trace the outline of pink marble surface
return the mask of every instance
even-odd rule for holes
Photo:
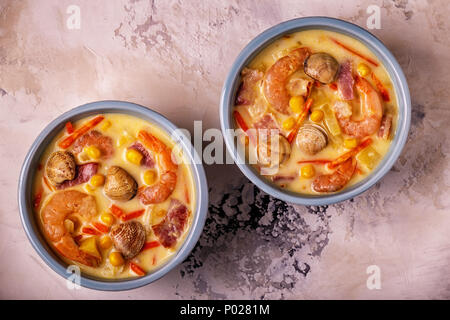
[[[1,164],[0,191],[0,298],[62,299],[269,298],[307,299],[322,298],[450,298],[450,236],[450,200],[449,131],[450,41],[449,6],[447,1],[404,0],[388,1],[218,1],[163,1],[127,0],[106,2],[82,0],[0,1],[0,142]],[[73,107],[91,101],[107,99],[127,100],[148,106],[163,113],[178,125],[192,130],[194,120],[203,120],[203,128],[219,127],[218,104],[222,83],[233,60],[246,43],[268,27],[291,18],[315,15],[338,17],[366,27],[367,7],[376,3],[381,9],[381,29],[371,31],[390,48],[401,64],[409,82],[413,104],[413,114],[411,134],[404,152],[390,173],[372,189],[353,200],[327,207],[315,208],[286,206],[254,189],[233,166],[207,168],[209,180],[214,178],[209,221],[199,246],[189,260],[155,283],[136,290],[114,293],[84,289],[68,291],[65,281],[46,266],[29,244],[20,223],[16,195],[19,170],[29,146],[48,122]],[[366,285],[368,265],[378,265],[381,271],[381,290],[369,290]],[[67,29],[67,7],[76,4],[81,8],[81,29]]]

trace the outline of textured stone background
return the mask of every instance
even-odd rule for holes
[[[280,298],[291,299],[324,298],[450,298],[450,205],[449,124],[450,8],[447,1],[404,0],[390,1],[275,1],[271,0],[237,1],[167,1],[127,0],[106,2],[82,0],[0,1],[0,204],[0,298],[73,298],[100,299],[123,298],[141,299],[150,298]],[[406,148],[395,166],[379,184],[357,198],[330,207],[305,207],[288,205],[261,192],[244,178],[235,166],[207,167],[211,190],[209,217],[199,244],[184,263],[156,283],[129,292],[107,293],[84,289],[72,291],[67,289],[64,280],[47,267],[31,247],[21,227],[16,200],[17,179],[22,161],[31,143],[48,122],[73,107],[90,101],[108,99],[127,100],[148,106],[163,113],[178,125],[192,130],[194,120],[203,120],[203,128],[219,127],[218,105],[221,88],[228,69],[239,52],[252,38],[270,26],[295,17],[321,15],[341,18],[365,27],[369,3],[381,6],[382,29],[373,31],[392,51],[401,64],[409,82],[413,104],[412,128]],[[81,7],[81,30],[70,30],[66,28],[67,8],[72,3]],[[368,290],[366,268],[374,264],[381,268],[382,290]]]

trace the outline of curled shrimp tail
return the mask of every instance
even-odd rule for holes
[[[142,204],[146,205],[151,204],[160,203],[164,201],[168,198],[175,188],[177,180],[177,174],[171,171],[169,171],[162,174],[160,178],[159,182],[151,186],[141,189],[138,196]]]
[[[294,50],[285,56],[276,61],[269,69],[266,74],[264,82],[264,93],[267,100],[274,109],[283,114],[289,114],[289,101],[290,97],[286,85],[289,77],[301,67],[303,66],[305,60],[310,54],[310,49],[303,47]]]
[[[143,205],[160,203],[166,200],[172,193],[176,187],[177,179],[177,173],[178,165],[172,161],[172,150],[158,138],[151,134],[143,130],[138,133],[138,137],[144,144],[157,158],[157,164],[160,174],[160,178],[154,185],[142,188],[139,191],[138,196]]]
[[[353,156],[338,166],[336,171],[331,174],[326,174],[318,176],[313,182],[312,185],[313,190],[317,192],[334,192],[338,191],[344,187],[348,183],[352,177],[355,171],[356,167],[356,160]]]
[[[69,259],[89,266],[97,266],[101,260],[81,251],[71,235],[64,225],[64,221],[71,215],[78,215],[88,220],[92,219],[97,213],[95,198],[92,196],[82,192],[74,190],[65,190],[57,193],[49,200],[42,210],[42,217],[44,229],[46,235],[55,248],[60,254]]]
[[[337,102],[334,106],[335,115],[343,132],[351,136],[362,138],[373,134],[379,130],[383,113],[382,102],[377,92],[367,80],[363,78],[357,77],[356,80],[356,88],[360,96],[363,118],[360,120],[353,120],[351,106],[342,102]]]
[[[100,264],[100,259],[96,257],[90,255],[80,250],[77,244],[74,240],[69,234],[65,234],[60,240],[60,241],[55,244],[54,245],[57,251],[62,255],[71,260],[76,261],[85,265],[92,267],[96,267]]]

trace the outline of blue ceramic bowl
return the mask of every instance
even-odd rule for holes
[[[26,157],[20,174],[18,190],[18,201],[22,223],[26,233],[32,245],[44,261],[56,272],[65,278],[73,276],[65,270],[68,265],[56,255],[47,243],[40,230],[32,206],[32,189],[34,173],[36,172],[41,155],[50,142],[64,127],[66,122],[71,121],[73,122],[88,116],[105,113],[120,113],[135,116],[155,124],[167,132],[182,147],[183,151],[190,162],[190,166],[193,175],[196,192],[196,208],[192,225],[183,245],[171,259],[157,270],[143,277],[119,280],[111,280],[96,278],[82,273],[80,281],[81,286],[93,289],[113,291],[137,288],[148,284],[162,277],[186,258],[197,243],[205,222],[208,205],[208,187],[203,166],[198,161],[194,161],[197,157],[191,143],[179,130],[174,131],[178,128],[162,115],[145,107],[128,102],[114,101],[100,101],[82,105],[63,114],[49,124],[39,135],[31,147]]]
[[[342,201],[353,197],[367,190],[383,177],[395,163],[403,148],[409,132],[411,112],[411,105],[409,91],[406,79],[399,64],[391,53],[380,40],[359,26],[345,21],[326,17],[306,17],[292,20],[279,24],[265,31],[252,40],[240,53],[233,64],[224,84],[220,104],[220,117],[222,130],[228,150],[244,175],[265,192],[279,199],[292,203],[306,205],[326,205]],[[236,144],[228,129],[234,129],[232,114],[236,93],[241,81],[240,72],[252,59],[266,47],[286,34],[311,29],[322,29],[341,33],[357,39],[366,45],[382,62],[390,76],[396,92],[398,101],[398,120],[396,132],[389,150],[379,165],[367,178],[352,186],[338,193],[319,195],[302,195],[282,189],[264,179],[251,165],[247,164],[245,160],[237,150]]]

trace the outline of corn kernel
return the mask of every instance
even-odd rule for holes
[[[114,223],[115,219],[113,215],[109,213],[105,212],[100,217],[101,221],[105,223],[106,225],[110,226]]]
[[[99,240],[99,244],[100,248],[105,249],[109,249],[112,245],[112,241],[110,237],[108,236],[104,236]]]
[[[283,121],[282,125],[283,129],[288,130],[292,129],[295,124],[295,119],[291,117]]]
[[[312,112],[310,116],[310,120],[314,122],[319,122],[323,120],[324,114],[322,110],[316,110]]]
[[[295,96],[290,98],[289,103],[291,110],[295,113],[299,113],[303,111],[304,100],[302,96]]]
[[[98,187],[103,185],[105,180],[105,177],[101,174],[96,174],[92,176],[90,180],[90,184],[94,187]]]
[[[352,149],[356,147],[358,144],[356,139],[354,138],[349,138],[344,140],[344,147],[348,149]]]
[[[308,165],[304,165],[301,169],[301,177],[308,179],[313,177],[315,174],[315,170],[313,165],[311,164],[306,164]]]
[[[101,126],[101,130],[105,131],[109,128],[110,128],[112,124],[111,121],[107,120],[102,122],[104,123]]]
[[[111,264],[112,265],[117,267],[122,265],[124,264],[124,260],[120,252],[111,252],[109,256],[109,260]]]
[[[95,146],[91,145],[84,148],[84,152],[88,155],[90,159],[99,159],[101,155],[101,151]]]
[[[154,184],[156,180],[156,174],[154,170],[146,170],[143,175],[143,179],[145,184],[150,185]]]
[[[140,165],[143,158],[143,155],[138,151],[133,149],[129,149],[126,153],[126,159],[130,162],[137,165]]]
[[[370,74],[371,71],[370,67],[363,63],[359,63],[357,67],[357,74],[358,72],[359,76],[364,77]]]

